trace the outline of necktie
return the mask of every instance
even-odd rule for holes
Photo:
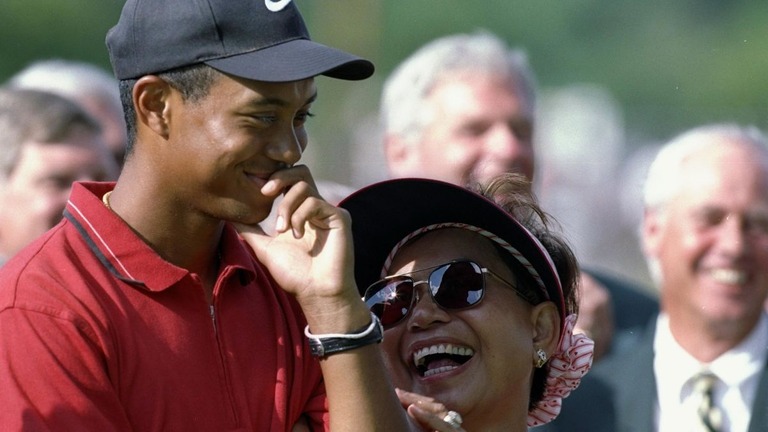
[[[700,403],[698,407],[697,413],[704,431],[707,432],[720,432],[722,425],[722,413],[718,407],[714,405],[713,398],[713,390],[715,382],[719,379],[715,375],[708,371],[702,371],[693,378],[693,391]]]

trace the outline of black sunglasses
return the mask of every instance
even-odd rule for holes
[[[484,275],[489,274],[514,290],[516,294],[531,304],[538,303],[530,293],[521,291],[518,287],[507,281],[488,269],[472,261],[466,260],[457,260],[437,266],[397,275],[389,276],[374,283],[366,289],[363,299],[370,310],[378,316],[384,326],[392,326],[398,323],[408,316],[413,306],[418,300],[418,291],[415,287],[423,283],[428,283],[430,296],[437,305],[446,310],[459,310],[468,308],[478,305],[484,296],[486,287]],[[426,271],[432,270],[426,280],[415,281],[410,275],[414,273]]]

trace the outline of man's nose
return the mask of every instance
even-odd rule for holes
[[[267,150],[268,156],[272,159],[283,163],[287,166],[291,166],[297,163],[301,158],[303,151],[302,143],[295,130],[291,127],[289,130],[282,134],[282,137],[274,141],[269,145]]]

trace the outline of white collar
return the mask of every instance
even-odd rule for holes
[[[657,386],[662,386],[670,392],[660,390],[659,395],[677,395],[677,404],[684,396],[682,392],[686,382],[702,369],[707,368],[729,387],[740,387],[751,377],[759,373],[768,359],[768,315],[762,314],[756,326],[740,344],[724,353],[708,364],[701,363],[682,348],[672,335],[669,324],[669,316],[665,313],[660,313],[657,322],[654,340],[654,368],[657,379]]]

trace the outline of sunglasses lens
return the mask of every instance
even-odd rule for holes
[[[463,261],[448,264],[435,270],[430,276],[430,287],[433,297],[438,304],[444,308],[449,309],[462,309],[475,305],[482,299],[484,286],[484,281],[482,271],[478,265],[472,262]]]
[[[484,276],[483,271],[479,265],[470,261],[458,261],[439,266],[431,272],[428,279],[432,297],[439,306],[445,309],[464,309],[478,304],[482,299],[484,292]],[[410,276],[401,275],[384,279],[373,284],[365,291],[364,300],[367,307],[378,316],[384,326],[392,326],[404,319],[410,311],[415,294],[414,280]]]
[[[389,326],[395,324],[404,318],[407,314],[412,303],[414,288],[412,279],[407,277],[383,280],[374,284],[367,289],[364,297],[366,305],[373,313],[377,315],[384,326]]]

